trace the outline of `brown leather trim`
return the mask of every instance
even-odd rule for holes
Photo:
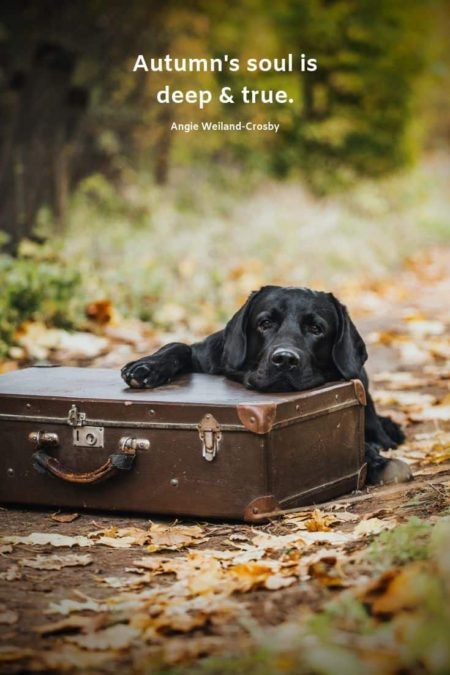
[[[355,394],[357,399],[360,404],[365,406],[367,403],[367,401],[365,389],[362,383],[359,379],[353,379],[352,381],[354,388]]]
[[[245,522],[261,522],[265,517],[265,513],[269,513],[280,510],[279,503],[273,495],[266,495],[254,499],[246,507],[243,518]]]
[[[240,420],[247,430],[259,434],[265,434],[271,431],[276,418],[277,406],[275,402],[269,402],[262,404],[254,405],[242,403],[237,405],[237,413]]]

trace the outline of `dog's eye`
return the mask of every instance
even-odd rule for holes
[[[267,330],[271,328],[273,324],[273,322],[269,319],[264,319],[259,323],[258,328],[260,328],[262,330]]]
[[[321,335],[323,332],[322,328],[319,325],[312,323],[313,324],[309,324],[307,328],[308,332],[309,332],[315,335]]]

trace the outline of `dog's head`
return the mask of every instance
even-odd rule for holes
[[[266,286],[251,295],[245,304],[232,318],[226,326],[223,359],[225,373],[244,372],[244,383],[249,387],[262,391],[302,391],[340,378],[349,379],[361,376],[361,369],[367,357],[365,345],[349,316],[347,310],[332,294],[301,288],[286,288],[274,286]]]

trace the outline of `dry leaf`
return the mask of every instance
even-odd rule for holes
[[[142,546],[149,540],[149,531],[141,528],[134,527],[120,528],[112,527],[104,530],[93,531],[88,534],[89,538],[95,541],[95,543],[114,548],[128,548],[135,545]]]
[[[340,588],[345,587],[349,584],[345,581],[343,573],[336,556],[325,556],[309,564],[308,569],[308,574],[312,577],[319,581],[321,585],[332,588]]]
[[[417,561],[407,565],[401,569],[389,570],[367,585],[358,595],[359,599],[371,608],[371,614],[385,616],[391,614],[395,614],[401,611],[414,609],[419,603],[423,602],[423,597],[420,593],[420,582],[421,576],[427,569],[428,562]]]
[[[93,542],[87,537],[81,535],[73,537],[54,533],[33,533],[27,536],[10,536],[2,537],[0,541],[4,543],[19,544],[44,545],[50,545],[56,547],[70,547],[74,546],[87,547],[92,546]]]
[[[413,421],[426,421],[430,420],[443,421],[450,421],[450,403],[446,403],[428,407],[420,411],[414,412],[410,416]]]
[[[96,650],[100,651],[111,650],[122,650],[130,646],[140,636],[140,632],[135,628],[126,624],[117,624],[99,631],[83,635],[67,636],[65,640],[75,644],[87,650]]]
[[[268,590],[278,590],[290,586],[298,581],[297,577],[293,576],[284,576],[277,574],[273,574],[266,578],[264,583],[264,587]]]
[[[61,523],[70,523],[74,521],[79,518],[79,514],[78,513],[74,513],[70,514],[57,512],[50,515],[50,519],[56,522]]]
[[[372,381],[377,382],[382,382],[387,389],[415,389],[426,385],[427,381],[408,371],[384,371],[373,375],[372,376]]]
[[[269,565],[256,562],[251,562],[244,564],[238,564],[233,566],[229,569],[229,573],[233,575],[236,579],[236,587],[239,591],[244,592],[263,586],[269,576],[273,575],[273,568]]]
[[[336,517],[332,514],[325,514],[318,509],[314,509],[312,513],[310,518],[305,521],[305,526],[308,531],[313,532],[327,532],[331,530],[330,525],[336,521]]]
[[[5,571],[0,572],[0,580],[11,581],[22,580],[22,572],[17,564],[13,564],[8,567]]]
[[[224,638],[213,636],[195,636],[197,637],[188,639],[178,638],[172,639],[163,644],[162,650],[163,662],[168,665],[185,664],[195,659],[212,655],[224,649]]]
[[[445,325],[440,321],[433,320],[435,321],[428,320],[419,315],[406,317],[408,331],[416,340],[432,336],[438,336],[445,333]]]
[[[419,409],[432,404],[436,401],[435,397],[429,394],[425,394],[415,391],[407,392],[376,389],[372,394],[374,400],[381,405],[398,405],[402,407],[412,408],[417,408]]]
[[[92,556],[89,554],[68,554],[64,555],[38,556],[33,559],[23,559],[18,562],[22,566],[43,570],[58,570],[64,567],[83,566],[91,564],[93,560]]]
[[[102,577],[98,577],[98,580],[103,584],[112,588],[125,589],[133,589],[141,587],[149,583],[152,579],[151,575],[147,574],[135,574],[124,577],[116,577],[110,576]]]
[[[111,300],[106,299],[93,302],[87,305],[85,311],[87,318],[102,326],[110,323],[114,320],[117,321],[118,317]]]
[[[41,635],[47,635],[61,633],[68,631],[72,632],[77,631],[87,632],[97,630],[104,622],[107,615],[105,614],[100,614],[94,617],[88,617],[80,615],[70,616],[66,618],[39,626],[33,627],[33,631]]]
[[[108,610],[107,606],[99,601],[87,597],[85,600],[81,601],[66,599],[59,602],[51,602],[46,612],[49,614],[60,614],[67,615],[73,612],[89,611],[102,612]]]
[[[150,531],[150,545],[148,550],[152,551],[163,550],[178,550],[196,543],[203,538],[204,532],[203,528],[196,526],[191,526],[177,525],[166,527],[156,524],[152,524]]]
[[[9,544],[7,545],[1,545],[0,548],[0,555],[2,555],[10,553],[13,551],[13,546]]]
[[[109,651],[102,652],[94,651],[87,651],[76,646],[76,645],[67,644],[65,645],[58,645],[58,650],[45,651],[39,652],[39,660],[47,672],[66,672],[91,673],[112,661],[114,662],[116,672],[120,672],[120,661],[117,660],[117,652]]]
[[[450,460],[450,432],[445,432],[440,430],[429,433],[416,434],[413,441],[409,443],[409,446],[405,448],[407,456],[412,457],[419,460],[422,465],[429,464],[438,464]]]
[[[390,529],[395,527],[395,523],[391,521],[385,520],[380,519],[375,517],[376,518],[369,518],[361,521],[355,526],[354,531],[354,535],[357,537],[366,536],[380,533],[381,532],[386,529]]]

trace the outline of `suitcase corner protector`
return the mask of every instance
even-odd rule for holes
[[[243,518],[245,522],[253,523],[260,522],[264,522],[265,518],[265,514],[270,514],[280,509],[280,505],[274,495],[265,495],[253,499],[246,507]]]
[[[354,389],[355,395],[360,405],[365,406],[367,405],[367,401],[366,392],[363,383],[358,379],[353,379],[352,381]]]
[[[265,434],[271,431],[276,418],[277,408],[277,404],[272,401],[265,403],[256,405],[248,403],[241,403],[237,405],[237,413],[240,420],[246,429],[257,434]]]

